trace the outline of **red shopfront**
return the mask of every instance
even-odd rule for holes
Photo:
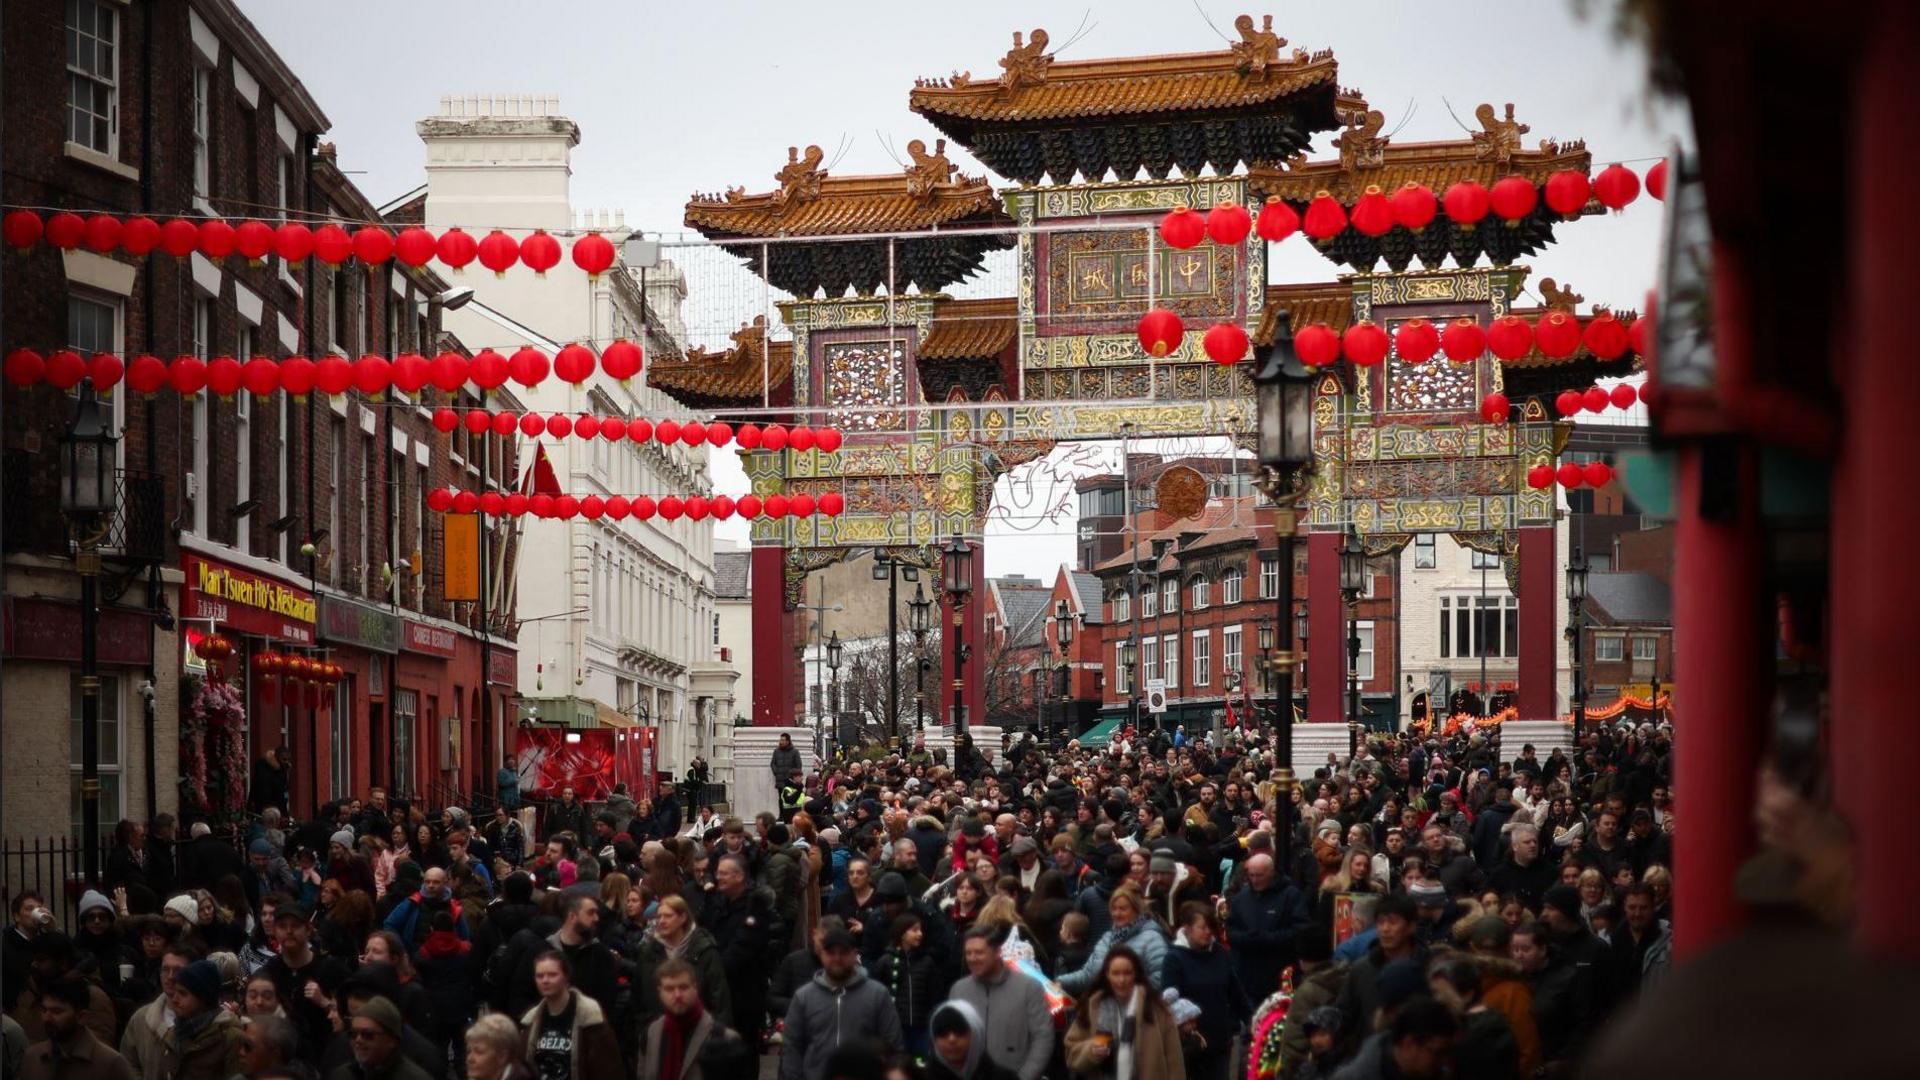
[[[249,759],[256,759],[273,747],[287,748],[293,756],[291,807],[297,812],[309,812],[316,783],[324,783],[324,777],[316,778],[315,769],[325,767],[315,753],[314,711],[301,702],[290,702],[280,679],[263,677],[256,671],[258,658],[267,653],[316,656],[317,601],[313,593],[292,581],[195,552],[183,552],[181,663],[183,676],[205,678],[208,669],[195,647],[215,632],[233,644],[233,654],[224,661],[225,679],[240,692],[245,708]],[[192,703],[183,697],[180,708],[189,709]]]
[[[403,622],[395,685],[396,717],[402,716],[402,707],[411,704],[417,752],[410,763],[418,790],[451,797],[495,793],[495,774],[502,756],[502,717],[509,715],[511,691],[517,674],[517,656],[512,648],[482,639],[455,624],[408,619]]]

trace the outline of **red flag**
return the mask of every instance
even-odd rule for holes
[[[1238,723],[1232,699],[1228,698],[1225,702],[1225,709],[1226,713],[1225,722],[1226,726],[1230,728],[1237,727]]]
[[[544,445],[536,444],[536,455],[529,468],[522,478],[520,489],[523,494],[545,494],[551,496],[558,496],[564,494],[564,489],[559,485],[556,475],[544,449]]]

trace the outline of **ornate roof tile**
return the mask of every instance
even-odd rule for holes
[[[935,310],[928,333],[918,344],[917,359],[924,361],[998,358],[1014,341],[1018,331],[1016,302],[1012,297],[1000,298],[943,301]]]
[[[983,178],[958,175],[945,155],[943,139],[929,155],[922,140],[907,144],[912,163],[896,175],[831,176],[820,165],[822,152],[818,146],[808,146],[804,154],[790,146],[788,163],[774,174],[780,186],[752,196],[737,187],[720,194],[696,194],[686,205],[685,223],[713,239],[801,236],[827,236],[919,230],[960,223],[999,224],[1007,220],[992,186]]]
[[[647,368],[648,384],[693,408],[722,408],[760,404],[765,397],[777,404],[784,398],[792,373],[792,341],[779,339],[766,348],[764,315],[732,334],[733,347],[722,350],[690,349],[682,358],[654,360]]]

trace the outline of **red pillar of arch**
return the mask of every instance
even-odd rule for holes
[[[1518,528],[1519,583],[1518,646],[1517,670],[1518,680],[1516,705],[1520,719],[1531,721],[1553,720],[1558,714],[1556,661],[1562,629],[1555,624],[1560,588],[1555,528],[1549,524]]]
[[[787,609],[785,601],[785,548],[777,546],[756,546],[751,550],[750,565],[753,617],[753,725],[784,727],[795,725],[796,703],[794,642],[796,621],[794,612]]]
[[[1340,549],[1342,537],[1338,532],[1320,531],[1308,535],[1307,590],[1309,630],[1307,667],[1308,717],[1310,722],[1344,723],[1346,719],[1346,613],[1340,590]]]

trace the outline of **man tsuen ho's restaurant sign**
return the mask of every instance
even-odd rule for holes
[[[317,607],[316,598],[310,592],[245,569],[189,553],[183,559],[185,582],[184,618],[211,621],[238,631],[284,640],[296,644],[313,644]]]

